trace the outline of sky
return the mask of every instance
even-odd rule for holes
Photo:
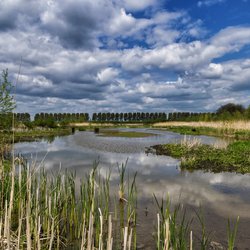
[[[16,112],[27,112],[33,114],[41,112],[67,112],[71,113],[82,112],[176,112],[212,112],[222,105],[230,102],[242,104],[246,107],[250,104],[250,0],[113,0],[0,0],[0,70],[9,69],[9,77],[13,84],[17,105]]]

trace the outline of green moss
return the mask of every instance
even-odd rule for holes
[[[181,168],[191,170],[202,170],[216,172],[221,172],[226,171],[231,172],[246,173],[250,173],[250,141],[238,141],[230,144],[227,148],[223,149],[214,148],[213,146],[205,145],[201,145],[189,148],[184,145],[178,144],[170,144],[154,146],[158,154],[168,155],[177,158],[181,158]]]

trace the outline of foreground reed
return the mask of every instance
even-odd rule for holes
[[[88,250],[96,249],[101,250],[121,249],[126,250],[137,249],[136,225],[137,217],[137,206],[136,173],[131,180],[126,173],[126,165],[122,165],[119,169],[120,177],[119,187],[117,191],[118,197],[112,202],[110,191],[110,171],[104,179],[99,175],[96,163],[89,175],[78,182],[74,173],[61,171],[55,175],[48,175],[45,171],[27,163],[20,158],[16,158],[13,165],[4,160],[0,167],[0,249],[50,249],[65,249],[71,246],[75,249]],[[155,198],[159,211],[157,216],[156,245],[157,250],[166,249],[193,249],[193,234],[190,227],[191,221],[187,220],[186,213],[180,213],[180,205],[170,212],[170,202],[159,201]],[[237,226],[231,230],[230,223],[228,229],[229,249],[233,249],[237,230]],[[206,241],[206,246],[210,242]]]
[[[109,190],[109,177],[103,181],[98,175],[96,165],[88,176],[89,177],[82,180],[79,185],[76,182],[76,178],[75,174],[68,172],[64,173],[60,173],[55,176],[48,176],[43,169],[37,173],[37,169],[27,163],[23,164],[17,157],[14,173],[9,164],[2,164],[0,176],[0,249],[61,249],[66,246],[70,245],[79,246],[79,249],[112,249],[113,243],[112,230],[113,232],[111,214],[109,208],[110,199]],[[133,237],[131,223],[135,218],[135,208],[133,208],[133,197],[131,198],[134,188],[133,186],[127,193],[124,187],[124,197],[127,196],[126,203],[123,205],[124,213],[127,214],[129,219],[125,221],[122,235],[119,237],[127,241],[121,244],[127,245],[126,249],[130,249]]]

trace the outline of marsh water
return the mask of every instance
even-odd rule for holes
[[[237,249],[250,249],[250,175],[246,174],[244,175],[232,173],[212,173],[200,171],[189,172],[181,170],[179,166],[179,160],[164,156],[160,156],[147,152],[147,148],[153,145],[179,141],[184,137],[180,134],[160,130],[140,129],[120,129],[124,130],[154,133],[151,137],[139,138],[103,137],[90,131],[85,131],[62,137],[57,137],[50,141],[46,140],[41,140],[33,142],[24,142],[15,144],[15,148],[16,152],[21,154],[31,161],[39,162],[43,161],[43,165],[46,170],[56,172],[60,169],[66,169],[75,171],[78,179],[83,178],[92,169],[94,160],[99,162],[98,167],[101,175],[105,176],[110,169],[112,169],[111,180],[115,190],[119,177],[117,167],[123,163],[127,163],[127,171],[132,176],[137,171],[136,181],[138,196],[138,223],[137,227],[138,243],[139,248],[144,249],[154,249],[154,239],[151,233],[155,230],[156,216],[156,207],[153,196],[154,193],[159,199],[169,196],[172,205],[179,204],[187,209],[187,212],[190,217],[194,216],[195,212],[201,209],[204,216],[207,231],[211,233],[211,238],[225,246],[227,245],[226,226],[227,228],[227,219],[235,220],[236,216],[240,216],[240,220],[236,243]],[[195,241],[198,242],[199,235],[200,227],[198,221],[194,219],[192,226],[195,236]],[[196,136],[204,143],[210,144],[222,139],[204,136]]]

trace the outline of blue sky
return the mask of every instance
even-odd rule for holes
[[[247,107],[250,103],[250,0],[193,0],[189,1],[177,0],[94,0],[1,0],[0,5],[0,70],[8,68],[11,80],[15,82],[21,57],[22,61],[20,78],[16,88],[17,112],[29,112],[33,114],[39,112],[162,112],[182,111],[201,112],[214,111],[220,106],[229,102],[240,103]]]

